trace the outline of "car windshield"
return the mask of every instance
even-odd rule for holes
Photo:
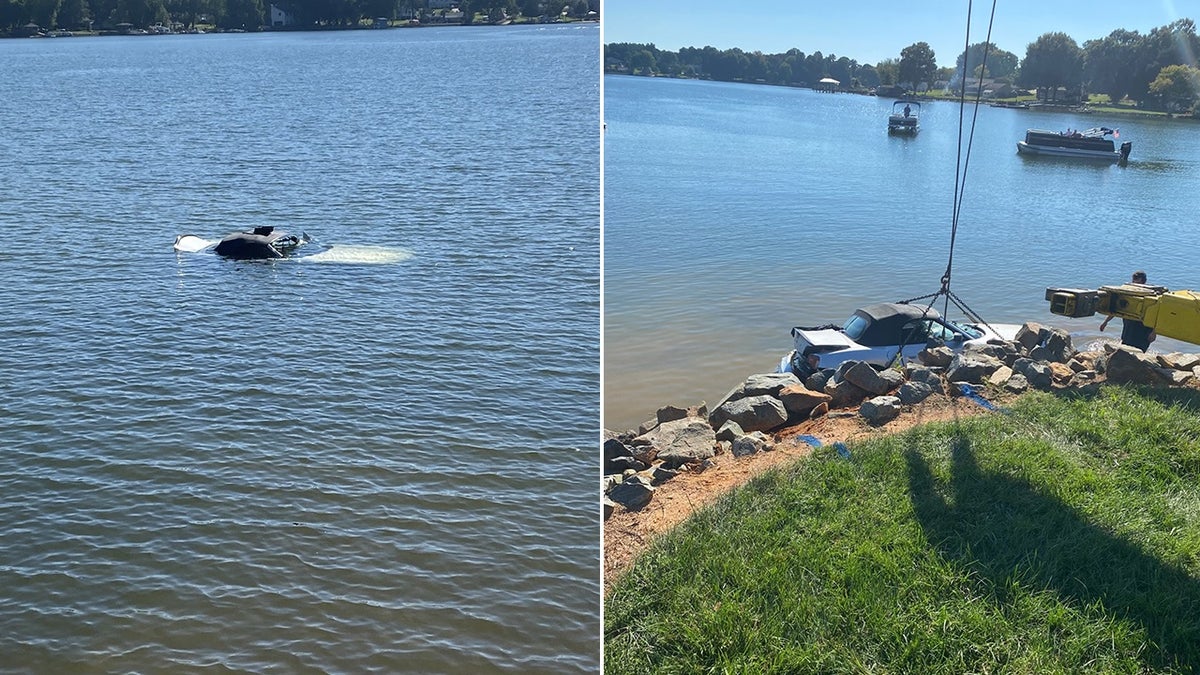
[[[869,321],[855,313],[846,321],[842,331],[851,339],[857,341],[861,338],[866,329],[869,325]]]
[[[968,339],[975,339],[984,336],[984,332],[975,326],[956,323],[949,324],[955,329],[966,335]]]

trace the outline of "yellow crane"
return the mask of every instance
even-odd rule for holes
[[[1164,287],[1145,284],[1128,283],[1114,286],[1102,286],[1098,289],[1046,288],[1046,296],[1052,314],[1076,318],[1091,316],[1097,313],[1140,321],[1160,335],[1200,345],[1200,293],[1188,290],[1171,291]]]

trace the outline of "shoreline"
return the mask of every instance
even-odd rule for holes
[[[1020,100],[1015,98],[980,99],[980,104],[994,107],[1024,110],[1033,112],[1070,113],[1076,114],[1114,116],[1132,118],[1153,118],[1192,121],[1200,121],[1199,116],[1173,114],[1168,112],[1136,109],[1120,109],[1108,105],[1098,106],[1091,104],[1062,104],[1032,100]],[[820,93],[845,94],[890,99],[890,97],[876,95],[868,90],[829,90],[807,85],[784,84],[761,81],[757,82],[742,80],[720,80],[709,78],[668,76],[664,75],[636,75],[631,73],[605,69],[602,74],[635,78],[678,80],[778,87],[792,89],[806,89]],[[934,102],[957,103],[959,99],[955,96],[930,96],[926,94],[911,94],[908,99],[920,102]],[[974,99],[968,98],[968,103],[973,103]],[[1018,104],[1027,104],[1026,108]]]
[[[452,27],[559,26],[578,24],[599,24],[599,19],[574,19],[563,21],[519,21],[507,20],[499,23],[481,22],[463,23],[441,22],[422,23],[411,20],[397,19],[385,26],[378,26],[362,23],[344,26],[282,27],[263,26],[256,29],[222,29],[210,24],[202,24],[208,28],[202,29],[150,31],[145,29],[116,30],[110,29],[92,30],[38,29],[37,32],[26,34],[0,33],[0,39],[55,39],[71,37],[153,37],[165,36],[260,33],[327,32]]]
[[[945,347],[926,351],[883,384],[860,372],[861,364],[828,376],[828,386],[808,388],[813,379],[787,385],[780,374],[751,375],[709,413],[705,403],[686,410],[667,405],[638,429],[622,433],[603,430],[602,531],[602,591],[606,597],[639,557],[659,539],[699,511],[767,471],[801,459],[828,445],[849,456],[844,444],[900,433],[926,423],[947,422],[997,412],[1030,392],[1088,394],[1107,384],[1200,388],[1200,354],[1146,354],[1111,342],[1093,351],[1076,351],[1065,331],[1027,322],[1015,340],[951,355]],[[788,419],[764,421],[764,400],[784,401]],[[756,410],[736,419],[725,405],[752,402]],[[915,398],[911,394],[916,383],[932,385],[932,390]]]

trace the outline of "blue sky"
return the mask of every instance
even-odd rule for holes
[[[816,51],[851,58],[863,64],[899,57],[902,48],[923,40],[932,46],[939,66],[951,66],[965,45],[968,1],[827,0],[822,2],[740,0],[603,0],[603,42],[653,43],[660,49],[676,50],[688,46],[779,53],[794,47],[808,54]],[[991,42],[1023,59],[1027,45],[1043,33],[1062,31],[1079,42],[1104,37],[1119,27],[1144,33],[1183,17],[1200,22],[1200,0],[997,0]],[[988,0],[973,1],[970,42],[981,42],[986,38],[992,2]]]

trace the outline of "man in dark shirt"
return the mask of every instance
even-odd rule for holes
[[[1145,325],[1138,320],[1122,318],[1123,325],[1121,337],[1122,343],[1139,349],[1144,352],[1148,350],[1150,344],[1156,338],[1156,334],[1152,328]],[[1144,271],[1138,270],[1133,273],[1131,282],[1135,284],[1147,284],[1147,277]],[[1100,326],[1100,331],[1104,331],[1112,316],[1107,316]]]

